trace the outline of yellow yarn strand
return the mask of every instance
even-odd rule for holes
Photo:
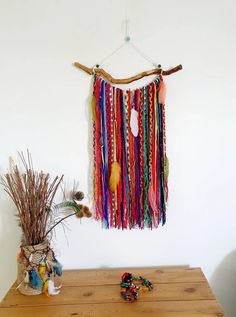
[[[120,180],[121,169],[119,163],[117,162],[113,162],[111,168],[111,173],[109,183],[110,190],[115,193]]]

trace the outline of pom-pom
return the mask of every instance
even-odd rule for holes
[[[87,216],[88,218],[92,216],[92,214],[87,206],[83,206],[83,210],[82,210],[86,218]]]
[[[73,199],[79,201],[83,200],[84,198],[84,193],[81,191],[77,191],[79,192],[75,192],[73,195]]]

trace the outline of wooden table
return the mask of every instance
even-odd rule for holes
[[[127,316],[132,317],[136,316],[181,317],[221,317],[225,316],[223,311],[212,292],[205,277],[200,268],[136,268],[127,270],[135,275],[142,275],[154,283],[154,290],[150,292],[141,293],[137,302],[131,303],[123,301],[120,297],[120,289],[119,284],[121,276],[126,269],[71,270],[63,272],[63,287],[59,296],[49,297],[45,295],[33,296],[25,296],[18,293],[14,285],[9,291],[3,300],[0,306],[0,317],[71,317],[75,316],[80,317],[108,317]]]

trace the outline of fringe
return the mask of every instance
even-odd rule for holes
[[[123,90],[113,86],[99,75],[95,75],[92,102],[94,150],[94,191],[95,219],[102,221],[105,228],[131,229],[136,228],[156,228],[160,224],[164,225],[166,221],[166,208],[168,196],[168,162],[166,154],[165,107],[163,95],[164,83],[162,77],[157,77],[149,85],[133,90]],[[138,127],[135,134],[131,122],[131,110],[138,112]],[[114,177],[114,166],[120,167],[120,177]],[[109,179],[114,179],[113,186],[109,185]]]

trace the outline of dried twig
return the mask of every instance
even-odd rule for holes
[[[63,176],[59,177],[55,177],[51,182],[50,175],[42,172],[39,173],[34,170],[30,153],[27,150],[27,159],[25,158],[23,153],[18,153],[25,169],[24,173],[21,174],[17,166],[14,167],[12,172],[8,173],[0,178],[0,182],[3,186],[8,195],[9,195],[15,204],[18,211],[21,226],[24,236],[24,243],[28,245],[34,245],[42,242],[46,235],[48,223],[50,217],[53,200],[60,184],[62,182]]]

